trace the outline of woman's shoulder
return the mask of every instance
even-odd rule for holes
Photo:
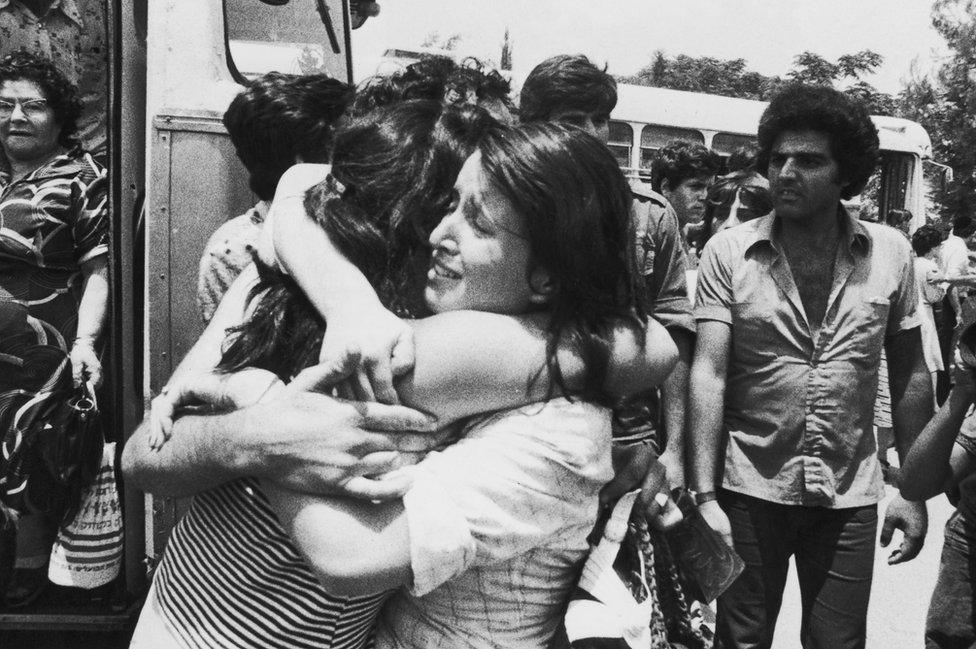
[[[611,411],[605,407],[583,401],[559,397],[550,400],[480,416],[472,419],[464,432],[463,442],[476,443],[481,440],[503,444],[512,452],[522,451],[532,453],[533,449],[554,461],[573,466],[587,466],[600,461],[605,455],[608,459],[612,440]]]

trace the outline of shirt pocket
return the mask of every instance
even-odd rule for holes
[[[732,344],[734,356],[741,361],[766,361],[777,358],[785,351],[782,333],[778,331],[776,310],[769,301],[761,299],[733,302],[731,306],[732,322]]]
[[[852,335],[856,337],[855,349],[860,353],[867,355],[869,359],[879,357],[886,337],[890,308],[890,301],[886,296],[867,297],[857,311],[857,322],[853,323]]]

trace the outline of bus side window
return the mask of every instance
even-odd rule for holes
[[[257,77],[272,71],[294,74],[308,74],[323,73],[340,80],[349,81],[349,64],[347,48],[349,26],[341,0],[317,3],[313,0],[295,0],[282,4],[268,4],[254,0],[224,0],[228,50],[230,54],[229,65],[240,81]]]
[[[704,144],[705,140],[704,135],[698,130],[658,125],[644,125],[641,134],[641,154],[640,165],[641,169],[649,171],[652,165],[655,152],[673,140],[682,140]]]
[[[631,152],[633,144],[633,130],[631,126],[624,122],[614,121],[610,121],[609,126],[609,138],[608,145],[621,168],[628,169],[631,165]]]
[[[726,158],[739,148],[757,144],[757,137],[738,134],[719,132],[714,135],[711,147],[713,151]]]

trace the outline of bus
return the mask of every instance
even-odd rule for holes
[[[759,121],[767,102],[620,83],[618,87],[618,103],[611,116],[609,144],[620,165],[629,176],[639,178],[649,174],[655,152],[673,139],[702,143],[726,159],[737,148],[755,143]],[[931,163],[938,168],[943,166],[933,162],[931,141],[925,129],[916,122],[888,116],[871,116],[880,136],[881,163],[865,194],[852,202],[859,212],[875,220],[893,209],[906,209],[913,215],[912,230],[926,222],[925,163]]]

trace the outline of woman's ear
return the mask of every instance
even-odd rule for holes
[[[556,290],[555,284],[548,270],[538,266],[531,271],[529,279],[529,285],[532,291],[530,298],[530,302],[535,305],[542,306],[547,304],[551,296]]]

